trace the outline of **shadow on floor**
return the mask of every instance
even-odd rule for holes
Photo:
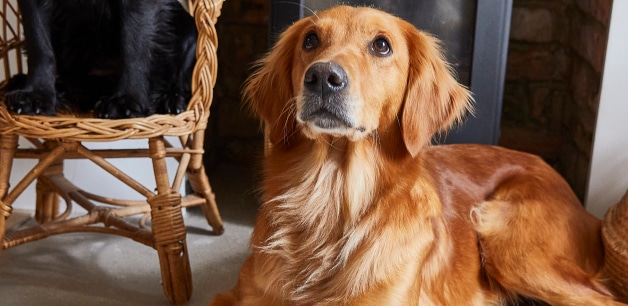
[[[95,233],[75,233],[51,237],[4,250],[0,256],[0,290],[1,304],[9,306],[36,305],[169,305],[160,285],[161,279],[157,254],[153,249],[126,238]],[[188,209],[183,213],[188,230],[187,241],[192,272],[194,290],[190,305],[207,305],[216,293],[229,289],[235,284],[239,268],[248,254],[248,242],[258,205],[255,193],[255,188],[250,170],[233,166],[220,166],[209,176],[225,226],[225,234],[213,237],[199,207]],[[10,219],[13,225],[29,220],[31,212],[15,212]]]

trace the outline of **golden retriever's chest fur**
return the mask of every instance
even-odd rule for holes
[[[414,284],[420,264],[430,252],[444,252],[431,249],[434,237],[433,231],[436,224],[432,224],[432,217],[440,213],[431,207],[420,207],[419,203],[433,203],[434,199],[425,199],[430,193],[425,193],[420,184],[408,192],[406,187],[381,186],[383,174],[375,167],[377,156],[361,147],[328,150],[326,155],[306,154],[293,162],[282,161],[292,173],[304,169],[301,175],[290,175],[291,179],[270,182],[280,186],[278,194],[270,196],[261,213],[271,230],[252,243],[261,256],[256,264],[268,290],[280,288],[282,292],[276,292],[287,300],[305,304],[345,302],[359,295],[385,279],[389,282],[393,280],[406,284],[406,288],[387,286],[396,290],[378,296],[395,295],[395,299],[406,300],[413,294],[415,301],[418,297],[418,288],[407,288],[407,284]],[[392,203],[403,208],[387,211],[387,207]],[[405,203],[399,205],[401,198]],[[300,182],[294,181],[299,176]]]

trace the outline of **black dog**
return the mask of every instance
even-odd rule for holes
[[[55,115],[56,111],[69,105],[82,111],[93,110],[96,117],[109,118],[141,117],[156,113],[179,113],[185,110],[190,96],[190,86],[195,57],[197,31],[193,19],[176,0],[18,0],[22,15],[22,22],[26,39],[27,59],[29,74],[12,80],[5,98],[8,109],[19,114]]]

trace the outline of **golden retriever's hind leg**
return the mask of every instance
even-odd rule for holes
[[[485,202],[471,210],[470,218],[479,236],[483,265],[486,275],[509,292],[541,300],[554,305],[623,305],[615,301],[605,288],[598,282],[597,276],[586,273],[579,265],[577,259],[582,257],[573,246],[579,238],[570,235],[565,220],[556,216],[547,216],[548,210],[538,206],[548,204],[532,200],[521,203],[514,203],[502,200],[494,200]]]

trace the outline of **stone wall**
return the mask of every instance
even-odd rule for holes
[[[599,92],[612,0],[514,0],[503,110],[501,145],[541,155],[565,176],[580,198],[584,196],[591,154],[593,133],[599,100]]]
[[[514,0],[502,122],[502,137],[499,143],[505,146],[541,155],[564,175],[581,198],[584,193],[590,158],[592,136],[597,110],[600,83],[610,11],[612,0]],[[207,139],[207,162],[209,170],[218,163],[233,163],[250,166],[255,165],[261,151],[261,136],[258,122],[251,117],[241,103],[240,91],[254,61],[260,58],[267,49],[269,0],[228,0],[224,4],[217,28],[219,33],[219,70]]]

